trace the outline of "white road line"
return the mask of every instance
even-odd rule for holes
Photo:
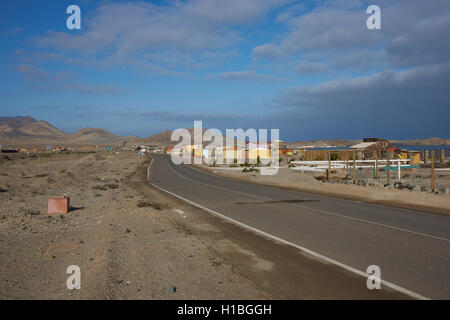
[[[346,270],[361,276],[365,278],[369,278],[368,274],[360,270],[339,262],[333,259],[327,257],[316,252],[303,247],[296,244],[272,235],[261,230],[250,226],[212,210],[178,195],[156,185],[150,182],[150,178],[148,182],[154,187],[158,189],[184,201],[194,206],[220,217],[237,225],[246,228],[264,236],[285,244],[289,245],[309,254],[323,261],[340,267]],[[387,281],[381,279],[381,284],[382,284],[390,288],[405,294],[413,298],[423,300],[429,300],[429,299],[419,294]],[[153,162],[148,166],[148,177],[149,177],[149,169]]]
[[[378,203],[366,203],[362,201],[357,200],[345,199],[335,197],[320,193],[309,193],[305,191],[300,191],[293,189],[289,189],[276,185],[267,185],[249,182],[243,182],[248,183],[261,187],[269,187],[279,189],[287,192],[304,194],[308,196],[312,197],[316,199],[322,198],[326,198],[335,201],[343,202],[355,208],[359,209],[364,208],[364,205],[370,205],[382,207],[394,208],[400,211],[410,211],[412,210],[400,207],[394,207]],[[212,173],[208,173],[193,166],[188,167],[201,173],[209,175],[214,176]],[[234,180],[228,177],[219,176],[219,177],[234,183],[238,182],[242,182],[244,181]],[[425,212],[419,211],[416,213],[423,214],[428,214]]]
[[[321,209],[313,208],[308,206],[302,205],[295,203],[285,203],[288,205],[299,207],[307,209],[325,214],[336,216],[346,219],[368,224],[370,224],[395,230],[413,234],[424,237],[430,238],[441,241],[450,242],[450,239],[419,232],[380,223],[363,219],[347,216],[346,215]],[[217,186],[202,182],[189,178],[174,170],[168,162],[169,169],[181,177],[189,181],[226,191],[235,193],[243,195],[257,199],[268,201],[276,201],[276,199],[258,196],[230,189]]]

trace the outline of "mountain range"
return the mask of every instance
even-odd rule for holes
[[[178,142],[171,141],[171,129],[146,138],[142,138],[135,136],[118,136],[102,128],[84,128],[72,134],[67,133],[42,120],[39,121],[30,116],[17,116],[15,117],[0,117],[0,144],[6,145],[11,144],[42,144],[46,143],[53,144],[57,143],[64,144],[77,144],[81,145],[98,144],[119,144],[168,145],[173,145]],[[427,139],[407,140],[390,140],[393,143],[412,145],[450,145],[450,139],[432,138]],[[359,142],[359,140],[349,140],[335,139],[333,140],[323,140],[301,141],[291,144],[294,145],[350,145]],[[189,128],[188,130],[193,137],[193,128]]]

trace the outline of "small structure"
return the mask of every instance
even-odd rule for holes
[[[220,159],[224,161],[226,163],[234,163],[235,161],[239,163],[243,163],[245,160],[245,150],[236,146],[232,147],[221,147],[215,148],[211,156],[215,159]]]
[[[378,154],[382,156],[386,153],[390,146],[390,144],[388,140],[380,138],[364,138],[362,143],[357,144],[349,147],[349,150],[353,151],[357,151],[358,155],[358,159],[372,159],[374,156],[374,154]]]
[[[258,160],[258,157],[260,161],[266,160],[266,161],[270,160],[271,154],[270,149],[266,148],[262,146],[256,146],[258,147],[250,148],[249,149],[247,153],[247,158],[249,161],[250,162],[254,162]]]
[[[61,196],[63,197],[49,198],[48,199],[48,214],[65,214],[69,212],[70,206],[70,198],[66,196]]]

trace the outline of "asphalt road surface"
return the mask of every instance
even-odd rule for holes
[[[362,274],[366,272],[369,265],[378,265],[381,270],[382,285],[387,285],[418,298],[443,299],[450,299],[450,217],[442,215],[334,198],[273,187],[264,186],[218,177],[185,165],[175,165],[167,155],[154,155],[149,172],[150,181],[153,185],[184,199],[213,213],[221,215],[280,241],[291,244],[315,256],[354,272]]]

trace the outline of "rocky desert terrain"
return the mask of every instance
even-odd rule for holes
[[[0,269],[0,299],[121,299],[136,298],[159,299],[182,298],[196,299],[219,298],[268,298],[262,290],[242,277],[209,246],[186,229],[183,222],[189,215],[189,210],[168,202],[152,200],[137,189],[142,182],[138,177],[145,177],[145,172],[140,172],[136,153],[91,153],[42,155],[33,157],[19,156],[2,159],[0,167]],[[47,197],[70,195],[71,211],[63,215],[47,215]],[[82,277],[82,290],[68,290],[66,286],[66,270],[69,265],[79,265]]]
[[[388,289],[371,291],[366,288],[365,279],[314,259],[294,248],[278,243],[218,218],[159,191],[148,184],[146,173],[150,158],[140,166],[135,152],[87,152],[54,154],[15,154],[0,158],[0,299],[355,299],[404,299],[408,297]],[[67,214],[47,215],[47,198],[64,195],[70,196],[71,209]],[[66,272],[70,265],[79,266],[81,273],[81,290],[69,290],[65,284],[69,276]]]

